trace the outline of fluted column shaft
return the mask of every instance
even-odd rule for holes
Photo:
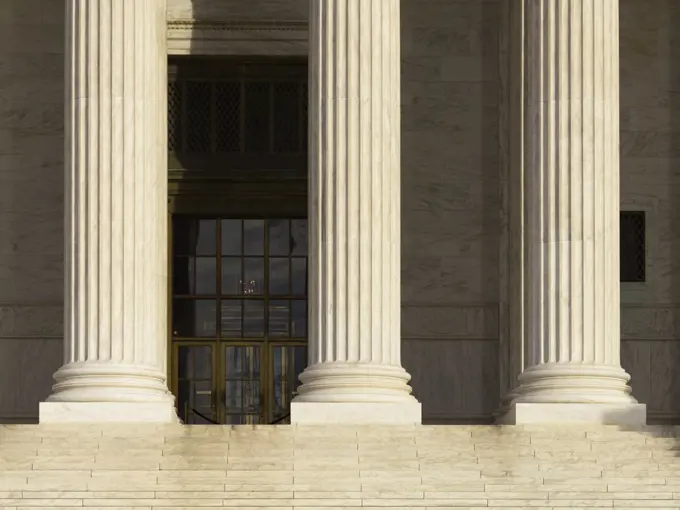
[[[399,0],[311,0],[310,5],[310,126],[309,223],[310,227],[309,332],[309,366],[300,377],[302,384],[292,410],[293,422],[301,417],[301,403],[366,404],[364,420],[371,421],[386,408],[371,404],[406,404],[417,411],[419,421],[420,406],[410,394],[409,376],[401,366],[400,347],[400,57]]]
[[[130,403],[134,402],[172,404],[166,381],[167,297],[166,290],[167,268],[167,158],[165,125],[167,69],[165,0],[66,0],[65,216],[65,340],[64,365],[55,375],[56,383],[48,403]],[[96,410],[104,422],[114,418],[100,405]]]
[[[525,371],[519,376],[519,389],[512,395],[513,403],[570,403],[635,404],[627,384],[629,377],[620,366],[619,213],[619,67],[618,0],[522,0],[524,11],[524,84],[524,225],[522,243],[524,254]]]

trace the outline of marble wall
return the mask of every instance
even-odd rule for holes
[[[414,392],[423,404],[424,419],[429,422],[442,423],[490,420],[499,400],[498,355],[498,317],[499,189],[497,151],[498,60],[498,6],[496,1],[462,0],[407,0],[402,2],[402,301],[403,363],[412,375]]]
[[[402,314],[403,364],[411,374],[415,394],[423,404],[424,420],[434,423],[490,421],[500,397],[498,370],[498,320],[499,186],[497,153],[498,113],[498,0],[402,0]],[[212,54],[215,38],[228,39],[231,47],[242,49],[249,32],[234,27],[206,37],[207,45],[202,41],[204,23],[218,20],[248,22],[272,21],[281,29],[289,28],[281,23],[307,19],[307,0],[253,0],[246,9],[241,1],[168,0],[170,24],[180,27],[182,21],[197,20],[192,49]],[[187,53],[187,44],[173,43],[176,53]]]
[[[680,227],[680,169],[676,167],[680,161],[680,14],[680,3],[674,0],[620,0],[621,34],[621,209],[645,211],[647,220],[647,282],[637,284],[622,284],[622,363],[632,376],[634,396],[647,404],[650,420],[680,422]]]
[[[499,400],[498,296],[499,288],[498,43],[500,0],[402,0],[402,241],[403,359],[428,423],[488,422]],[[61,363],[63,160],[63,0],[3,0],[0,4],[0,90],[0,422],[36,420],[38,402],[49,394],[52,373]],[[623,365],[632,374],[635,396],[647,404],[653,419],[680,419],[680,323],[680,230],[674,228],[680,218],[680,172],[674,170],[680,131],[680,103],[680,71],[673,62],[680,62],[680,42],[674,39],[671,28],[680,22],[680,4],[672,0],[621,0],[622,113],[622,208],[648,212],[648,282],[623,285]],[[308,0],[168,0],[169,20],[179,26],[183,22],[305,22]],[[288,25],[267,43],[271,44],[295,25]]]
[[[49,395],[53,373],[61,363],[62,353],[63,225],[63,92],[64,0],[1,0],[0,5],[0,422],[29,422],[37,419],[37,402]]]

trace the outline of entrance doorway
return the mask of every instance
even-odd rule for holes
[[[172,378],[176,387],[178,410],[185,423],[217,422],[227,424],[270,423],[285,419],[300,374],[307,364],[307,222],[303,219],[250,219],[178,215],[173,218],[172,331],[171,339],[175,373]]]
[[[306,104],[307,74],[305,62],[278,59],[242,61],[223,58],[196,59],[187,57],[170,60],[168,125],[169,164],[170,262],[169,378],[180,418],[187,424],[231,424],[286,423],[299,375],[307,365],[307,335]]]

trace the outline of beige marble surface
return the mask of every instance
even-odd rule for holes
[[[519,95],[521,108],[508,103],[510,127],[519,129],[522,135],[509,139],[509,153],[522,152],[522,163],[510,165],[504,185],[506,193],[517,200],[518,215],[504,209],[509,232],[504,256],[521,258],[523,265],[514,266],[508,262],[507,286],[514,277],[522,283],[517,295],[523,304],[503,317],[516,326],[507,330],[510,352],[523,354],[518,381],[504,399],[503,410],[508,406],[506,423],[562,422],[601,419],[606,423],[630,424],[633,416],[644,425],[646,409],[631,396],[630,377],[620,366],[619,202],[619,82],[619,0],[602,0],[596,5],[580,1],[567,4],[528,0],[513,3],[508,41],[516,53],[508,53],[508,96]],[[611,406],[622,407],[631,405],[631,412],[611,412]],[[587,412],[602,405],[603,411]]]
[[[633,430],[616,427],[495,427],[473,426],[409,427],[210,427],[93,426],[85,428],[70,427],[0,426],[0,504],[4,508],[69,507],[152,509],[215,507],[299,509],[304,508],[381,508],[421,510],[437,508],[494,509],[621,508],[680,508],[680,471],[677,464],[679,434],[676,428],[647,427]]]
[[[174,412],[174,399],[168,391],[166,374],[167,318],[167,119],[166,9],[164,0],[141,0],[116,7],[108,0],[72,0],[66,5],[65,161],[64,260],[64,363],[54,375],[55,385],[47,401],[40,403],[40,422],[88,421],[98,413],[103,421],[136,413],[122,404],[150,402],[149,409],[163,408],[156,421],[165,423]],[[149,413],[140,413],[140,420],[147,421]],[[110,412],[98,412],[103,408],[111,408]]]
[[[405,424],[422,423],[421,406],[411,394],[410,375],[403,369],[401,361],[401,257],[400,178],[401,174],[400,127],[400,0],[329,0],[310,3],[309,28],[309,208],[308,351],[309,364],[300,376],[301,384],[291,406],[291,423],[382,423]]]
[[[495,389],[498,315],[499,172],[497,162],[498,48],[499,0],[402,0],[402,300],[403,364],[414,375],[413,388],[423,403],[423,414],[433,420],[478,420],[479,408],[490,411],[499,391]],[[34,362],[31,339],[47,342],[61,334],[63,207],[63,133],[59,113],[63,107],[64,0],[5,0],[0,3],[0,173],[0,306],[17,312],[0,312],[0,343],[4,351],[30,361],[19,365],[9,356],[0,355],[0,421],[37,419],[37,402],[44,397],[48,381],[42,371],[60,364],[59,348],[41,349]],[[680,421],[680,380],[675,374],[680,363],[677,277],[680,273],[678,214],[677,139],[678,42],[673,33],[680,20],[677,5],[667,0],[620,0],[621,30],[621,207],[646,210],[648,217],[648,283],[622,287],[622,365],[632,376],[633,395],[648,404],[650,417]],[[169,0],[169,20],[192,21],[196,12],[200,21],[306,21],[307,1]],[[436,247],[423,255],[423,245]]]
[[[63,241],[63,189],[64,35],[64,1],[6,0],[0,4],[0,421],[29,423],[37,420],[37,402],[49,394],[53,373],[62,359]]]

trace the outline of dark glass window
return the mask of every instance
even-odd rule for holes
[[[646,228],[645,213],[642,211],[622,211],[620,214],[620,282],[644,282],[646,278]]]

